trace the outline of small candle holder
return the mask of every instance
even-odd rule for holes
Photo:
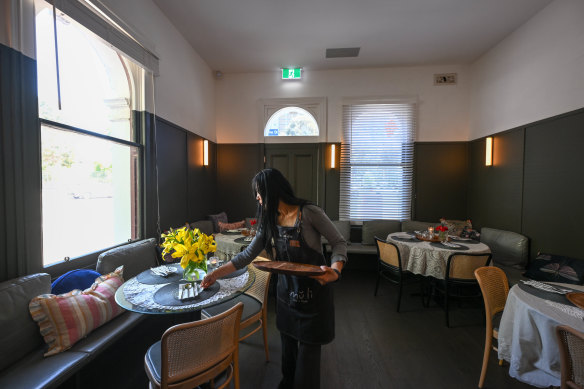
[[[434,234],[434,228],[432,227],[428,227],[428,234],[430,238],[433,238]]]

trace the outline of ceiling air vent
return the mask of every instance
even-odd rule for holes
[[[354,47],[356,48],[338,48],[326,49],[326,58],[338,58],[353,57],[357,57],[359,54],[360,48],[358,47]]]

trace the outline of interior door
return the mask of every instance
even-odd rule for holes
[[[266,167],[278,169],[289,181],[297,197],[309,200],[319,205],[322,201],[319,189],[319,180],[323,181],[320,174],[321,168],[319,149],[317,144],[265,144]]]

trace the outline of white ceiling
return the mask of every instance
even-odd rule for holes
[[[306,69],[326,69],[471,63],[549,4],[553,0],[287,0],[153,0],[212,69],[225,73],[267,71],[290,66],[300,66]],[[326,48],[361,47],[360,55],[356,58],[325,58]]]

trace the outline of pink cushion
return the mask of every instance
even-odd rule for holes
[[[49,347],[48,351],[43,355],[48,356],[57,354],[70,348],[78,341],[86,336],[93,330],[104,324],[121,313],[123,309],[115,302],[115,292],[124,282],[122,277],[123,267],[119,267],[112,273],[98,277],[91,287],[83,291],[77,289],[61,295],[45,294],[33,298],[29,304],[29,310],[33,319],[39,326],[41,334]]]
[[[245,227],[245,220],[243,220],[239,222],[229,223],[218,222],[220,232],[222,232],[228,230],[236,229]]]

